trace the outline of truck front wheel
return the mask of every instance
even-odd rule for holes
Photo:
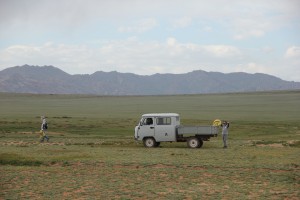
[[[143,141],[145,147],[150,148],[155,147],[156,146],[156,142],[154,138],[145,138]]]
[[[193,138],[189,138],[187,141],[187,143],[188,147],[193,148],[200,148],[201,147],[203,143],[201,139],[201,142],[198,138],[194,137],[191,137]]]

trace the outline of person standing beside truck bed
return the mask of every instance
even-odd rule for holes
[[[228,134],[229,122],[225,121],[224,121],[221,126],[222,126],[222,134],[223,144],[224,144],[223,148],[227,148],[228,147],[227,144]]]

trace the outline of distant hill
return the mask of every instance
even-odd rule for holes
[[[33,66],[25,65],[13,67],[0,71],[0,92],[21,93],[61,94],[86,94],[109,95],[154,95],[177,94],[190,94],[213,93],[244,92],[282,90],[289,90],[300,89],[300,82],[286,81],[280,79],[276,77],[265,74],[258,73],[254,74],[242,73],[231,73],[227,74],[216,72],[208,72],[199,70],[183,74],[157,74],[146,76],[138,75],[130,73],[108,72],[99,71],[89,75],[71,75],[53,66]]]

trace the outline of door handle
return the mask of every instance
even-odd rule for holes
[[[154,127],[150,127],[150,129],[154,129]]]

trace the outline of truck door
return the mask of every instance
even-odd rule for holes
[[[155,138],[157,142],[164,141],[176,141],[175,132],[175,127],[172,122],[172,118],[170,117],[157,117],[156,119],[155,134]]]
[[[138,128],[138,133],[139,137],[143,138],[149,136],[154,136],[154,130],[155,132],[154,123],[154,118],[152,117],[146,117],[148,118],[143,118],[140,123],[140,126]]]

